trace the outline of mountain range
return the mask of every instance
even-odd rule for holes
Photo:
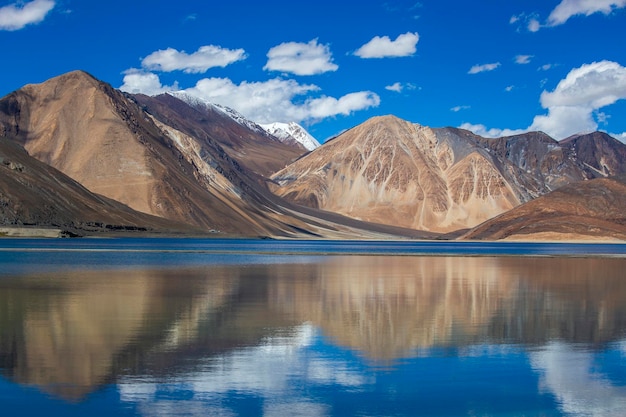
[[[297,123],[256,124],[235,111],[179,92],[151,96],[126,94],[84,72],[74,71],[38,84],[29,84],[0,99],[0,227],[55,227],[77,235],[110,232],[172,233],[225,236],[259,236],[293,238],[344,238],[589,239],[626,239],[626,145],[600,131],[556,141],[540,131],[490,140],[458,128],[431,128],[390,116],[374,117],[321,145]]]

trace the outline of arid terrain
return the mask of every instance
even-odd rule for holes
[[[0,99],[0,234],[12,235],[25,228],[51,229],[50,235],[80,235],[109,232],[179,234],[289,238],[332,238],[379,239],[402,238],[443,239],[626,240],[626,184],[626,145],[602,132],[577,135],[558,142],[540,131],[490,140],[458,128],[431,128],[390,116],[375,117],[316,147],[284,132],[273,134],[230,109],[177,94],[152,96],[124,94],[84,72],[74,71],[38,84],[30,84]]]

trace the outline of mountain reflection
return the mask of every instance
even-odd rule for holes
[[[623,279],[626,260],[614,258],[565,258],[336,256],[319,258],[319,262],[280,264],[215,266],[189,269],[84,271],[0,279],[0,370],[14,381],[34,386],[67,399],[79,399],[103,384],[134,375],[150,375],[163,378],[191,370],[208,359],[246,346],[253,347],[300,332],[303,322],[315,326],[336,345],[351,349],[372,361],[388,363],[433,347],[458,347],[488,343],[502,343],[543,345],[555,340],[601,345],[624,337],[626,326],[626,283]]]

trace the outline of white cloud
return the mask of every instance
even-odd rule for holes
[[[553,92],[544,91],[541,95],[541,103],[545,109],[558,106],[581,106],[596,109],[606,106],[626,97],[626,68],[615,62],[607,61],[601,61],[583,65],[570,71],[566,78],[561,80]]]
[[[142,71],[137,69],[126,70],[123,80],[123,84],[119,89],[126,92],[134,94],[140,93],[153,96],[169,91],[179,90],[177,84],[170,86],[163,86],[159,78],[156,74]]]
[[[409,32],[400,35],[393,41],[387,36],[376,36],[353,53],[355,55],[364,58],[374,58],[401,57],[412,56],[416,51],[416,46],[419,40],[419,34]]]
[[[553,64],[544,64],[538,68],[538,70],[545,71],[552,69],[555,65]]]
[[[213,45],[208,45],[200,47],[196,52],[191,54],[171,48],[155,51],[142,60],[142,67],[148,70],[169,72],[178,70],[182,70],[186,73],[205,73],[209,68],[218,67],[223,67],[246,58],[246,52],[242,49],[238,49],[232,50]]]
[[[471,106],[465,105],[459,105],[461,106],[456,106],[451,108],[450,110],[454,112],[458,112],[462,110],[466,110],[471,108]]]
[[[602,61],[584,65],[570,71],[566,78],[560,81],[554,91],[550,92],[544,91],[540,99],[542,106],[548,110],[548,114],[536,116],[530,128],[532,130],[541,130],[556,138],[563,138],[575,133],[597,130],[598,125],[593,116],[596,111],[621,99],[626,99],[626,68],[614,62],[608,61]]]
[[[311,97],[294,102],[295,98],[320,90],[317,86],[310,84],[300,84],[294,80],[286,80],[277,78],[262,82],[249,82],[245,81],[237,84],[226,78],[206,78],[199,81],[195,87],[185,90],[189,93],[215,103],[234,108],[248,118],[258,123],[287,122],[292,121],[301,122],[305,121],[314,122],[329,117],[340,115],[348,115],[356,111],[378,106],[380,102],[379,96],[369,91],[364,91],[347,94],[339,98],[324,96],[316,98]]]
[[[531,32],[537,32],[541,28],[541,24],[540,23],[537,19],[531,18],[528,22],[527,29]]]
[[[483,72],[492,71],[498,68],[501,64],[500,62],[495,62],[497,63],[492,63],[480,65],[476,65],[472,66],[470,70],[469,69],[468,74],[475,74]]]
[[[332,62],[332,55],[328,45],[318,44],[318,40],[314,39],[307,43],[289,42],[283,43],[271,48],[267,54],[268,60],[263,69],[271,71],[279,71],[291,73],[298,75],[313,75],[331,71],[336,71],[339,67]]]
[[[403,88],[403,85],[399,82],[395,82],[394,84],[386,86],[385,89],[391,91],[398,92],[398,93],[402,92]]]
[[[527,132],[527,130],[523,129],[502,129],[494,128],[488,129],[484,124],[478,124],[464,123],[459,126],[462,129],[468,130],[480,136],[488,138],[494,138],[506,136],[510,136],[520,134]]]
[[[121,378],[119,385],[120,400],[137,408],[141,415],[168,416],[179,414],[182,404],[189,415],[215,415],[226,416],[239,415],[228,404],[233,392],[249,393],[260,400],[263,408],[261,414],[265,416],[322,416],[331,414],[328,405],[304,392],[299,384],[293,384],[293,375],[301,375],[305,384],[323,389],[347,389],[359,392],[375,382],[370,374],[362,371],[349,361],[320,353],[310,348],[318,337],[318,330],[307,324],[294,328],[294,335],[268,337],[257,345],[235,349],[231,352],[216,354],[213,360],[220,366],[210,367],[200,367],[185,372],[175,381],[143,381],[139,383],[132,378]],[[192,394],[182,402],[174,399],[183,394]],[[163,391],[173,395],[159,395]]]
[[[506,87],[505,86],[505,91],[508,92],[510,92],[514,90],[515,88],[515,86],[514,85],[510,85]]]
[[[578,15],[583,15],[587,16],[599,12],[607,15],[617,9],[626,7],[626,0],[562,0],[551,13],[548,18],[548,26],[554,26],[563,24],[572,17]]]
[[[517,55],[515,58],[515,62],[518,64],[524,65],[525,64],[529,64],[534,56],[532,55]]]
[[[410,83],[406,83],[396,82],[394,84],[386,86],[385,87],[386,90],[395,92],[400,93],[406,89],[407,90],[414,90],[417,88],[414,84]]]
[[[592,116],[592,112],[586,108],[559,106],[548,109],[548,114],[535,116],[532,124],[528,130],[533,131],[542,131],[554,138],[558,140],[562,139],[577,133],[587,133],[596,130],[598,126]]]
[[[5,6],[0,8],[0,30],[14,31],[19,30],[30,24],[40,23],[55,6],[55,1],[47,0],[35,0],[27,3],[19,2]]]
[[[602,61],[583,65],[570,71],[568,75],[551,92],[545,91],[541,94],[540,101],[543,108],[547,109],[547,114],[535,116],[531,125],[526,129],[519,130],[487,128],[483,125],[465,123],[461,127],[483,136],[492,137],[508,135],[512,132],[521,133],[527,131],[542,131],[558,140],[565,138],[573,134],[598,130],[598,121],[606,122],[609,116],[597,110],[626,98],[626,68],[615,62],[607,61]]]
[[[538,19],[538,15],[535,13],[530,14],[522,13],[521,14],[512,16],[509,21],[510,24],[517,24],[518,27],[517,30],[519,32],[524,28],[531,32],[536,32],[542,27]]]
[[[361,110],[373,107],[377,107],[380,103],[380,98],[375,93],[367,91],[350,93],[343,96],[338,99],[331,97],[324,97],[307,100],[304,107],[307,114],[307,119],[321,119],[338,115],[348,115],[357,110]]]
[[[609,135],[626,144],[626,132],[622,132],[624,133],[608,133]]]

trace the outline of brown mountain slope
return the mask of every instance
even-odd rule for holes
[[[195,226],[201,231],[214,230],[227,235],[293,237],[319,236],[332,237],[382,237],[392,235],[413,235],[414,232],[362,223],[333,214],[295,208],[269,191],[262,176],[252,171],[254,154],[239,161],[225,150],[236,148],[243,154],[250,141],[239,141],[236,147],[232,136],[223,148],[216,138],[199,129],[200,121],[188,120],[174,108],[169,113],[158,111],[152,100],[141,106],[134,97],[123,94],[80,70],[51,79],[42,84],[26,86],[0,99],[0,137],[8,137],[20,143],[35,158],[58,169],[91,191],[128,205],[135,210]],[[260,172],[269,169],[271,164],[282,164],[294,155],[287,152],[276,152],[276,161],[270,161],[270,154],[265,154],[263,162],[256,166]],[[218,128],[236,133],[241,128],[227,125],[228,120],[220,120]],[[184,103],[179,101],[178,106],[185,111]],[[146,113],[149,104],[154,114]]]
[[[374,118],[348,131],[275,174],[272,178],[277,185],[274,190],[278,195],[302,205],[324,209],[367,221],[438,232],[445,232],[476,225],[525,201],[524,187],[507,180],[506,170],[517,171],[513,165],[494,160],[490,153],[467,140],[438,136],[435,131],[391,116]]]
[[[192,227],[134,211],[126,206],[104,197],[93,194],[79,184],[55,169],[29,156],[24,149],[15,142],[0,137],[0,225],[15,227],[27,226],[50,227],[58,228],[73,234],[115,231],[136,231],[170,233],[189,233],[193,231]]]
[[[626,145],[600,132],[578,136],[560,143],[541,132],[530,132],[525,134],[494,139],[484,138],[462,129],[450,128],[431,129],[390,116],[374,118],[348,131],[273,175],[275,193],[295,203],[339,213],[364,220],[435,232],[447,232],[474,227],[519,205],[571,183],[626,172]]]
[[[609,238],[626,240],[626,178],[602,178],[570,184],[518,207],[482,224],[463,235],[461,239],[517,239],[540,240],[604,239]]]
[[[51,79],[42,84],[26,86],[0,100],[0,135],[13,135],[32,156],[60,170],[90,190],[121,202],[138,211],[194,225],[204,230],[213,229],[229,234],[252,235],[282,235],[307,228],[303,222],[287,215],[278,215],[275,207],[269,208],[263,205],[272,205],[255,192],[254,181],[245,177],[239,164],[219,147],[211,148],[198,143],[192,138],[184,138],[187,143],[182,146],[157,124],[135,103],[116,90],[80,70]]]
[[[605,133],[601,132],[594,132],[592,133],[575,135],[560,142],[561,145],[571,150],[583,166],[587,173],[589,178],[626,174],[626,145]]]
[[[306,151],[302,146],[285,144],[267,133],[258,126],[258,130],[253,130],[239,123],[233,123],[233,119],[223,112],[213,106],[198,102],[194,107],[169,94],[163,94],[155,97],[140,95],[132,96],[146,112],[175,129],[193,137],[204,143],[217,143],[233,158],[245,168],[263,176],[268,176],[294,161]]]
[[[529,132],[520,135],[491,139],[475,136],[477,143],[495,153],[499,158],[508,160],[521,169],[529,173],[545,185],[545,191],[551,191],[569,183],[583,180],[618,175],[626,172],[626,145],[618,141],[605,133],[598,132],[576,135],[558,142],[542,132]]]

